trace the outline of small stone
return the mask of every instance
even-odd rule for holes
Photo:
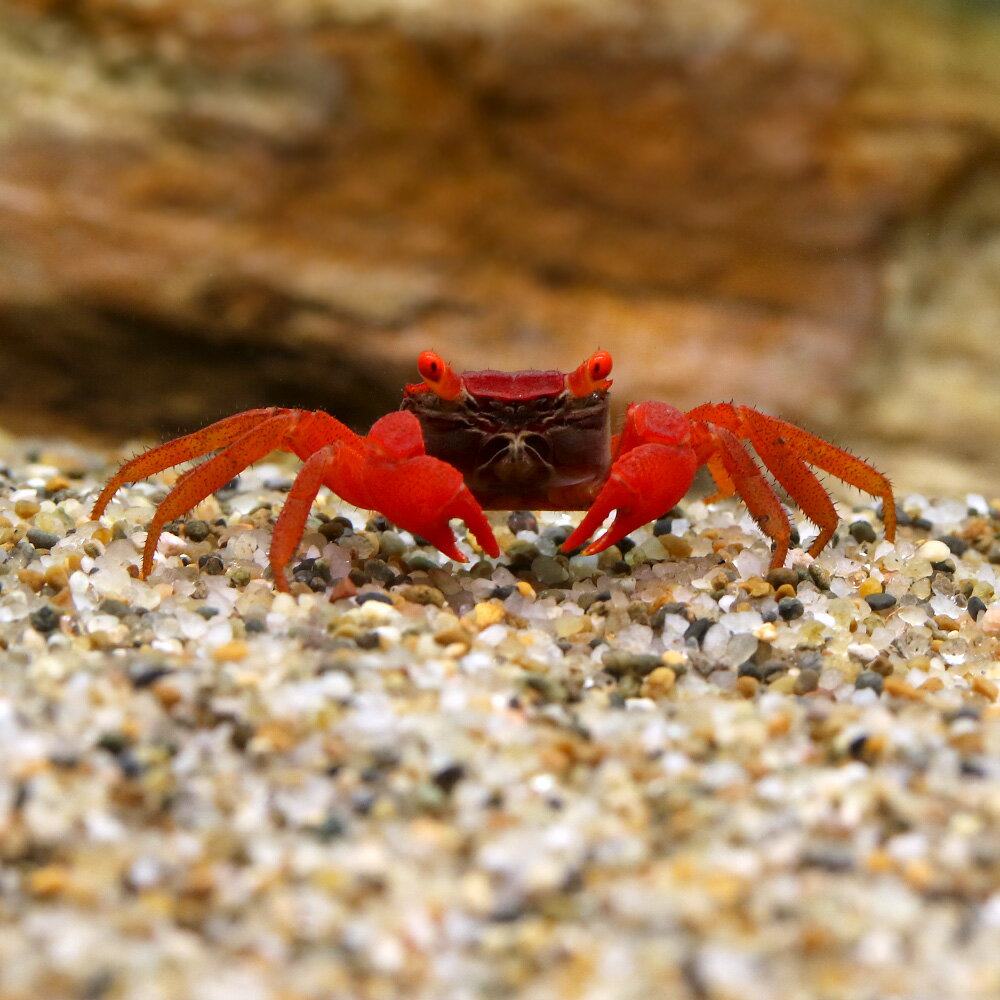
[[[508,515],[507,524],[510,531],[515,535],[521,531],[538,532],[538,522],[533,512],[526,510],[513,511]]]
[[[648,674],[644,680],[640,690],[641,696],[654,699],[667,696],[675,685],[677,674],[670,666],[659,666]]]
[[[45,605],[30,614],[29,619],[31,626],[38,632],[42,634],[47,634],[55,630],[59,626],[60,615],[58,611],[50,605]]]
[[[735,686],[737,691],[746,699],[753,698],[757,693],[760,686],[760,681],[756,678],[750,675],[744,675],[737,678]]]
[[[820,675],[818,671],[812,668],[802,668],[795,679],[793,687],[793,692],[797,695],[802,695],[807,694],[817,689]]]
[[[14,507],[14,511],[19,518],[27,519],[36,515],[40,510],[40,504],[36,501],[23,499],[15,502]]]
[[[772,593],[772,586],[769,582],[758,576],[751,576],[739,584],[740,588],[744,590],[750,598],[759,598],[767,596]]]
[[[971,596],[968,601],[966,610],[970,616],[974,621],[978,620],[980,615],[987,610],[987,606],[983,600],[977,596]]]
[[[883,593],[883,586],[881,582],[871,577],[867,577],[860,585],[858,589],[859,596],[867,599],[870,595]]]
[[[379,537],[379,554],[386,558],[401,557],[406,551],[407,547],[403,541],[402,537],[395,531],[384,531]]]
[[[53,533],[36,528],[30,528],[26,534],[27,540],[37,549],[47,550],[53,548],[60,541],[60,537]]]
[[[996,683],[980,674],[973,674],[969,679],[972,690],[991,701],[995,701],[1000,691]]]
[[[217,662],[233,661],[238,662],[246,658],[249,652],[249,646],[244,640],[234,639],[215,648],[212,652],[213,659]]]
[[[403,598],[411,603],[419,605],[433,605],[441,608],[445,603],[444,595],[440,589],[426,584],[411,584],[399,588],[397,592]]]
[[[884,593],[871,593],[864,598],[873,611],[885,611],[895,606],[897,602],[893,595]]]
[[[823,591],[828,591],[830,588],[831,577],[829,571],[814,561],[808,568],[808,574],[817,588]]]
[[[680,560],[690,558],[692,551],[692,547],[690,542],[683,538],[672,534],[659,535],[660,544],[670,557],[676,560]]]
[[[472,614],[473,621],[476,627],[481,630],[503,621],[505,612],[502,604],[494,600],[490,600],[478,603],[474,606]]]
[[[799,599],[792,597],[783,597],[778,602],[778,613],[783,620],[788,621],[794,620],[800,618],[804,612],[804,607],[802,603]]]
[[[112,615],[118,618],[123,618],[132,611],[131,607],[125,602],[115,598],[106,598],[99,604],[99,609],[102,613]]]
[[[938,540],[928,540],[919,546],[916,552],[917,557],[926,560],[931,563],[938,563],[943,561],[951,555],[951,551],[947,545],[942,541]]]
[[[673,518],[665,516],[658,519],[653,526],[653,536],[658,537],[671,533]]]
[[[531,562],[531,572],[542,584],[549,586],[567,582],[570,578],[570,572],[567,566],[555,557],[540,555]]]
[[[387,594],[376,591],[368,591],[357,595],[356,600],[359,606],[371,601],[376,601],[389,605],[393,605],[393,599]],[[412,603],[421,603],[416,601]]]
[[[859,520],[850,524],[849,528],[849,532],[854,539],[859,543],[866,542],[870,543],[876,541],[877,536],[874,528],[867,520]]]
[[[886,680],[877,672],[869,670],[859,672],[855,680],[855,687],[858,689],[872,689],[878,693],[882,692]]]
[[[799,576],[798,572],[792,569],[784,567],[779,567],[769,571],[765,578],[770,585],[776,590],[784,586],[789,586],[794,590],[797,586],[799,582]]]
[[[197,542],[205,540],[210,533],[211,529],[210,525],[206,521],[198,519],[193,519],[186,522],[184,527],[185,535],[189,540]]]
[[[645,677],[661,666],[663,662],[660,655],[649,653],[634,653],[625,651],[611,650],[602,656],[602,665],[607,672],[616,677],[631,676]]]
[[[224,565],[221,557],[213,553],[201,557],[198,562],[199,568],[207,575],[219,576],[223,574],[224,570]]]

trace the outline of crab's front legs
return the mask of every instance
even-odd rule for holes
[[[682,412],[663,402],[632,403],[627,410],[625,423],[606,482],[580,524],[563,545],[564,551],[570,551],[589,539],[611,512],[617,512],[614,521],[601,536],[583,550],[588,555],[602,551],[638,527],[658,517],[675,506],[690,488],[699,463],[691,439],[691,424]]]
[[[399,411],[379,419],[364,438],[337,442],[320,448],[308,456],[287,497],[275,526],[269,558],[277,588],[288,590],[285,569],[301,538],[305,522],[320,486],[324,484],[349,503],[364,509],[376,510],[399,527],[423,537],[450,558],[464,563],[465,557],[458,549],[448,520],[455,518],[463,520],[487,555],[499,557],[499,548],[486,517],[455,467],[426,454],[419,422],[411,412]]]

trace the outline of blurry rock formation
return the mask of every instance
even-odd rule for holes
[[[1000,337],[1000,16],[987,4],[924,0],[577,0],[149,0],[7,0],[0,19],[0,423],[24,432],[101,432],[110,439],[177,432],[245,407],[274,403],[328,408],[360,428],[395,405],[420,349],[433,347],[460,367],[571,367],[599,345],[615,352],[618,399],[659,398],[684,406],[731,397],[780,414],[876,459],[904,488],[1000,490]]]

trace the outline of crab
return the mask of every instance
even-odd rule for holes
[[[808,551],[813,558],[830,542],[839,520],[832,500],[809,466],[820,469],[881,500],[885,538],[895,539],[895,502],[889,480],[868,463],[794,425],[744,405],[708,402],[685,413],[665,403],[653,401],[629,404],[620,434],[610,434],[611,353],[599,349],[573,371],[469,371],[459,375],[436,352],[424,351],[416,362],[422,382],[406,385],[400,409],[377,420],[363,437],[326,412],[274,407],[247,410],[155,447],[125,462],[99,495],[90,518],[99,519],[119,487],[216,451],[215,455],[183,472],[157,508],[148,529],[141,569],[143,580],[152,572],[157,543],[166,524],[179,517],[274,449],[291,452],[304,460],[274,526],[269,558],[276,588],[289,591],[285,569],[295,552],[317,493],[323,485],[356,507],[378,511],[397,526],[423,538],[453,560],[466,562],[448,522],[462,519],[486,554],[497,559],[501,551],[483,510],[528,509],[587,511],[561,546],[564,553],[580,549],[614,513],[612,521],[581,551],[588,555],[603,551],[637,528],[671,510],[688,491],[699,468],[706,465],[718,489],[707,502],[738,493],[762,532],[773,541],[771,568],[784,565],[792,537],[791,523],[778,494],[747,446],[819,530]]]

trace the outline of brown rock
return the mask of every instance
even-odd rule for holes
[[[71,5],[15,0],[0,15],[0,234],[0,366],[19,375],[0,386],[0,420],[32,430],[83,428],[127,435],[198,425],[229,411],[272,403],[327,407],[360,426],[393,406],[421,348],[431,345],[462,367],[572,366],[599,344],[615,352],[619,399],[662,398],[686,406],[711,398],[739,398],[855,444],[858,415],[868,418],[870,449],[902,485],[917,482],[932,463],[895,465],[888,438],[931,442],[942,456],[985,448],[999,419],[984,393],[997,348],[966,303],[992,301],[998,183],[995,100],[1000,35],[991,16],[902,2],[825,4],[817,0],[660,0],[631,4],[576,4],[553,17],[543,5],[347,3],[276,5],[264,0],[194,7],[193,0],[137,6],[124,0],[89,0]],[[961,421],[926,424],[927,391]],[[879,301],[892,245],[889,319]]]

